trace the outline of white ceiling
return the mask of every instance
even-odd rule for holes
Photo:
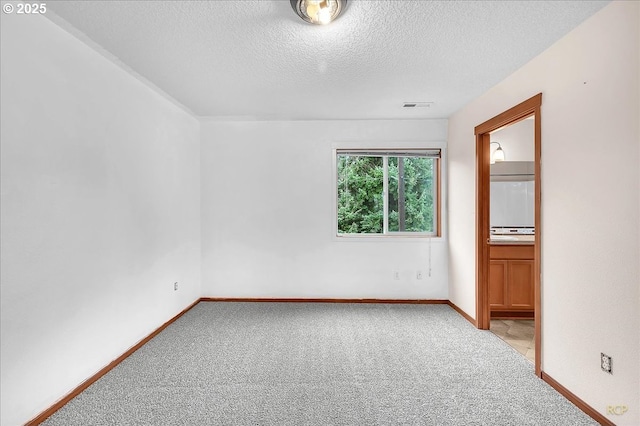
[[[360,119],[445,118],[522,66],[605,5],[608,1],[457,1],[350,0],[345,13],[332,24],[325,26],[307,24],[294,13],[288,0],[213,1],[48,1],[48,15],[52,20],[98,45],[197,115],[236,119]],[[403,102],[434,101],[430,108],[402,108]]]

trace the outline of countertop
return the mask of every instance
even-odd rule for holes
[[[533,245],[535,241],[535,235],[490,235],[490,245]]]

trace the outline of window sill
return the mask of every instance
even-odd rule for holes
[[[401,241],[424,242],[440,242],[444,241],[444,236],[429,235],[421,234],[423,235],[401,234],[334,234],[334,240],[339,241],[383,241],[396,242]]]

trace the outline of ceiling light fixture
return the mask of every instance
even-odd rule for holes
[[[505,154],[502,148],[501,147],[500,143],[496,142],[491,142],[491,144],[498,144],[498,148],[492,153],[491,158],[491,164],[493,164],[497,162],[500,162],[505,161]]]
[[[307,22],[314,24],[326,25],[336,19],[344,10],[346,8],[347,0],[290,0],[291,6],[300,17]]]

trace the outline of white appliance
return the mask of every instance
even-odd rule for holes
[[[527,181],[492,181],[490,185],[491,202],[490,211],[490,222],[492,234],[510,234],[517,233],[530,235],[534,234],[534,180]]]

